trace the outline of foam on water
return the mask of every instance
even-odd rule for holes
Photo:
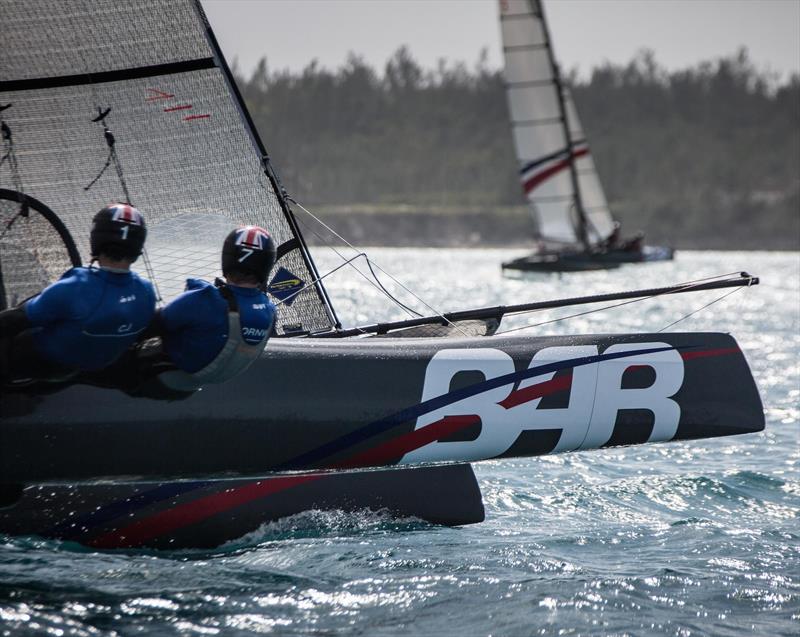
[[[0,539],[0,631],[9,634],[94,635],[147,633],[193,635],[309,634],[580,635],[796,635],[800,629],[800,254],[682,252],[674,263],[622,268],[617,272],[503,280],[498,263],[512,256],[499,250],[373,250],[374,258],[437,308],[450,310],[659,285],[745,269],[763,277],[760,287],[738,292],[671,329],[731,331],[743,347],[762,394],[767,420],[766,431],[754,435],[490,462],[475,466],[488,513],[485,524],[445,529],[413,520],[396,520],[383,513],[308,512],[264,526],[250,535],[212,551],[95,551],[70,544],[31,538]],[[660,299],[539,327],[531,333],[655,331],[721,295],[723,291]],[[362,280],[336,274],[327,283],[345,326],[405,316]],[[569,308],[504,320],[503,329],[573,313]],[[318,258],[322,273],[336,263],[322,253]],[[385,279],[392,292],[404,293]]]

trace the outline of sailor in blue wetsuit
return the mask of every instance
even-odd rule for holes
[[[20,306],[0,313],[0,331],[6,356],[2,379],[7,382],[21,382],[27,380],[67,380],[79,372],[99,370],[111,364],[132,345],[151,321],[155,308],[155,295],[151,284],[130,271],[130,266],[141,255],[146,236],[144,219],[138,210],[127,204],[111,204],[95,214],[90,236],[92,263],[96,261],[99,267],[69,269],[60,279]]]
[[[156,319],[156,331],[162,338],[163,350],[177,369],[161,372],[157,378],[161,385],[176,391],[192,391],[206,384],[225,382],[247,369],[260,355],[272,331],[276,310],[264,292],[269,273],[276,260],[276,250],[274,242],[266,230],[257,226],[245,226],[232,231],[225,240],[222,252],[222,269],[225,281],[217,280],[214,284],[198,279],[188,279],[185,292],[161,310]]]

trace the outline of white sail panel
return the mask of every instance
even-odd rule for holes
[[[511,48],[519,46],[544,45],[546,42],[542,21],[531,19],[515,19],[513,20],[507,20],[503,26],[504,31],[503,38],[504,47]],[[530,9],[525,13],[516,14],[521,16],[530,15]]]
[[[552,78],[552,67],[546,50],[526,49],[520,50],[505,50],[505,71],[506,81],[512,86],[522,83],[539,83],[550,82]]]
[[[557,122],[552,123],[542,123],[525,125],[521,124],[514,127],[514,135],[517,146],[517,154],[523,168],[532,161],[539,160],[555,152],[560,152],[564,150],[562,125]]]
[[[560,108],[555,92],[544,92],[537,88],[521,86],[523,87],[509,87],[508,94],[508,100],[512,122],[536,121],[549,119],[560,120]],[[561,131],[561,139],[563,142],[563,127],[559,120],[559,127]]]
[[[500,10],[502,16],[512,16],[529,15],[532,13],[540,13],[538,0],[499,0]]]
[[[614,231],[615,223],[607,203],[606,197],[592,158],[573,99],[569,90],[565,88],[563,92],[571,140],[574,147],[585,147],[587,153],[576,160],[576,169],[582,204],[588,220],[588,227],[589,237],[592,242],[599,242],[607,238]]]
[[[562,242],[570,244],[575,242],[575,232],[571,222],[564,214],[564,202],[540,202],[536,204],[537,208],[537,219],[539,226],[541,236],[546,238],[551,241]]]
[[[535,216],[540,235],[550,240],[568,243],[576,242],[575,227],[575,217],[574,198],[572,192],[571,178],[568,172],[562,170],[537,184],[527,195],[535,211]]]

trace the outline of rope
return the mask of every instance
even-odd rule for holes
[[[686,319],[703,310],[723,300],[729,296],[744,289],[749,288],[751,284],[747,284],[746,288],[735,288],[706,304],[687,314],[657,331],[657,333],[663,332]]]
[[[419,313],[404,305],[387,291],[375,274],[372,265],[388,277],[402,289],[443,320],[446,323],[466,337],[470,336],[456,324],[445,317],[444,313],[432,306],[416,294],[378,264],[366,258],[367,263],[381,291],[392,300],[414,317],[420,317]],[[286,195],[287,200],[292,202],[319,224],[348,247],[360,254],[366,254],[354,246],[327,224],[290,196]],[[334,246],[312,228],[308,228],[341,258],[346,259]],[[374,286],[376,285],[360,270],[354,266],[352,266],[359,274]],[[350,263],[352,259],[346,262]]]
[[[24,191],[18,164],[15,146],[11,129],[5,121],[0,116],[0,128],[4,144],[8,148],[0,161],[0,167],[6,161],[8,161],[10,171],[14,190],[24,197]],[[29,219],[29,208],[26,201],[20,200],[20,207],[18,212],[6,223],[5,227],[0,234],[1,241],[11,229],[15,222],[21,217],[24,219]],[[37,244],[33,243],[34,256],[40,261],[40,256]],[[0,113],[13,105],[11,103],[0,106]]]
[[[111,113],[111,106],[104,110],[98,105],[98,115],[92,121],[103,125],[104,138],[109,149],[109,153],[106,162],[98,174],[83,190],[87,191],[100,179],[112,162],[125,197],[125,202],[129,205],[133,205],[120,161],[115,148],[115,138],[105,121],[106,117]],[[147,275],[154,287],[157,303],[162,303],[163,301],[157,282],[154,271],[145,247],[143,245],[142,252],[142,258]]]
[[[309,230],[322,241],[344,262],[342,265],[349,264],[366,281],[376,289],[406,311],[407,314],[413,318],[421,317],[422,315],[404,304],[390,293],[384,286],[372,268],[372,263],[368,255],[363,251],[358,253],[355,257],[348,259],[332,245],[326,242],[323,236],[307,224],[303,223],[304,228]],[[373,278],[371,278],[354,265],[352,264],[358,256],[363,256]],[[341,268],[341,266],[336,266],[329,274]],[[325,277],[320,277],[319,280]]]
[[[0,161],[0,167],[4,162],[8,161],[11,176],[14,189],[24,195],[24,192],[21,177],[19,171],[18,163],[15,146],[11,129],[1,116],[0,118],[0,128],[4,145],[6,151]],[[5,105],[0,106],[0,113],[13,105],[10,103]]]

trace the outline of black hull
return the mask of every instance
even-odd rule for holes
[[[534,253],[502,264],[503,270],[513,270],[527,272],[571,272],[592,271],[614,269],[626,264],[673,260],[674,256],[674,250],[668,247],[654,246],[646,246],[641,250],[613,250],[598,252],[547,251]]]
[[[114,390],[76,384],[51,393],[5,393],[0,400],[0,533],[61,538],[100,548],[142,547],[165,548],[212,547],[250,533],[266,522],[309,510],[385,510],[394,515],[450,525],[480,522],[484,517],[479,490],[467,461],[530,456],[612,446],[750,433],[764,429],[763,408],[744,356],[729,334],[700,333],[526,338],[492,337],[464,339],[275,339],[255,365],[232,384],[208,387],[185,400],[171,402],[131,397]],[[406,464],[410,469],[352,470]]]
[[[213,548],[256,531],[264,524],[307,511],[377,512],[392,518],[420,520],[431,523],[452,526],[482,522],[485,516],[481,495],[471,467],[462,465],[338,473],[298,474],[249,480],[226,480],[156,483],[58,485],[52,484],[29,486],[16,495],[9,486],[4,491],[14,501],[0,510],[0,534],[43,537],[76,542],[96,548],[151,548],[162,549]]]
[[[712,332],[570,337],[490,337],[463,339],[274,339],[258,362],[233,383],[206,387],[186,400],[172,402],[130,397],[116,390],[77,385],[49,394],[4,394],[0,399],[0,483],[75,482],[101,479],[152,481],[260,476],[277,471],[304,471],[483,460],[501,457],[536,455],[622,444],[748,433],[764,427],[762,405],[744,356],[732,337]]]

